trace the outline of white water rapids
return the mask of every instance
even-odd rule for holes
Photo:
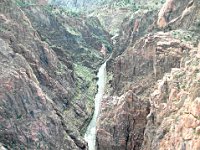
[[[92,120],[91,121],[88,127],[87,128],[84,138],[88,143],[89,149],[90,150],[95,150],[96,148],[96,123],[100,108],[100,104],[103,97],[105,85],[106,85],[106,64],[107,60],[99,69],[99,71],[97,75],[98,79],[97,83],[98,87],[98,91],[95,97],[95,109]]]

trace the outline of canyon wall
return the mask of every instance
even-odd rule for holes
[[[128,7],[103,7],[87,16],[82,13],[73,12],[54,5],[48,5],[47,0],[0,0],[0,149],[52,149],[58,150],[62,149],[71,150],[88,149],[87,143],[83,139],[83,135],[92,115],[94,107],[94,98],[96,91],[96,71],[105,59],[105,54],[101,49],[107,49],[107,55],[113,51],[112,58],[107,62],[108,78],[105,94],[102,101],[97,127],[97,150],[169,150],[200,150],[200,102],[199,97],[200,65],[200,46],[199,42],[200,24],[200,2],[196,0],[151,0],[133,1],[135,4],[131,11]]]
[[[199,49],[198,45],[199,41],[199,16],[200,6],[198,0],[188,1],[190,0],[166,0],[166,2],[158,9],[147,15],[149,11],[144,15],[140,13],[137,18],[141,21],[137,23],[138,19],[133,22],[125,21],[120,32],[125,34],[118,37],[118,41],[126,41],[124,42],[119,42],[114,46],[115,54],[108,68],[110,75],[107,93],[102,101],[101,110],[98,122],[97,132],[98,150],[108,149],[125,150],[130,149],[134,150],[169,149],[175,150],[179,149],[196,150],[200,149],[199,144],[199,127],[200,123],[199,116],[200,108],[199,110],[198,95],[199,91],[198,84],[198,73],[199,67],[198,62]]]
[[[83,134],[92,114],[94,105],[93,99],[96,92],[96,87],[95,70],[99,67],[103,60],[103,56],[100,51],[102,44],[110,46],[109,39],[109,35],[101,26],[97,18],[91,17],[87,19],[82,16],[78,16],[73,21],[72,15],[63,10],[46,5],[45,1],[39,1],[25,0],[21,1],[3,0],[0,4],[0,71],[0,142],[3,147],[9,149],[87,149],[87,144],[81,135]]]

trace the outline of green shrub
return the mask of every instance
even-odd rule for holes
[[[16,2],[17,6],[22,7],[26,7],[32,5],[32,3],[25,2],[21,0],[16,0]]]

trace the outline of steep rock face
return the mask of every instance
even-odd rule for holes
[[[116,42],[114,50],[114,57],[117,56],[126,50],[128,46],[133,46],[137,40],[146,34],[150,32],[156,32],[161,30],[168,31],[174,30],[177,29],[189,30],[190,31],[199,30],[199,16],[199,1],[195,0],[194,1],[184,0],[166,0],[162,7],[162,5],[161,4],[165,1],[159,1],[154,0],[150,1],[143,1],[135,2],[135,5],[139,7],[139,10],[135,12],[132,16],[125,18],[120,28],[120,31],[118,36],[114,37],[117,42]]]
[[[107,52],[110,50],[112,46],[110,40],[110,35],[104,30],[99,21],[96,17],[87,17],[82,14],[78,14],[71,12],[67,12],[65,9],[47,5],[40,5],[31,0],[24,0],[27,5],[26,7],[21,6],[21,8],[25,13],[29,19],[33,27],[39,35],[42,41],[45,41],[51,47],[58,57],[61,62],[59,65],[59,71],[57,71],[57,75],[63,74],[65,65],[70,68],[73,75],[75,87],[73,88],[74,93],[72,97],[66,97],[66,99],[71,99],[72,103],[72,107],[67,106],[68,110],[64,109],[64,114],[68,123],[71,128],[77,128],[83,133],[91,116],[93,109],[94,103],[93,101],[96,90],[95,74],[95,70],[99,67],[103,60],[103,55],[101,52],[101,48],[105,45]],[[31,3],[32,5],[28,4]]]
[[[102,104],[101,110],[99,118],[99,123],[97,127],[97,144],[98,150],[113,150],[134,149],[139,150],[141,143],[143,140],[143,134],[146,122],[146,116],[149,112],[148,107],[148,103],[143,102],[130,90],[120,97],[109,97],[109,96],[103,99]]]
[[[148,12],[150,11],[140,10],[132,14],[132,16],[125,18],[123,22],[120,27],[121,29],[117,36],[113,38],[115,44],[114,49],[114,53],[113,57],[116,57],[121,54],[131,45],[133,46],[135,42],[136,41],[143,36],[148,33],[148,29],[149,29],[151,24],[153,23],[154,19],[155,12],[154,11]]]
[[[198,16],[199,12],[199,5],[200,5],[198,0],[190,0],[192,1],[186,0],[166,0],[165,4],[163,6],[159,12],[158,15],[157,22],[157,26],[160,28],[169,28],[169,30],[175,29],[176,28],[180,28],[188,30],[188,29],[191,30],[194,26],[191,25],[196,23],[199,22]]]
[[[199,46],[197,47],[199,39],[199,24],[198,26],[199,18],[199,14],[200,8],[199,1],[175,1],[171,1],[174,6],[172,13],[169,14],[170,18],[166,23],[165,29],[170,30],[177,29],[171,32],[176,38],[180,39],[183,44],[187,47],[182,56],[180,68],[176,68],[172,69],[171,73],[165,75],[162,80],[158,81],[158,88],[153,92],[149,98],[151,105],[151,113],[147,116],[148,120],[146,127],[142,149],[188,149],[195,150],[200,149],[199,144],[199,135],[198,131],[199,121],[199,113],[200,111],[198,102],[199,84],[198,86],[199,54]],[[166,1],[165,6],[169,5],[170,1]]]
[[[1,84],[0,93],[0,130],[1,134],[0,139],[1,145],[9,149],[82,149],[87,149],[87,145],[80,136],[80,132],[93,111],[91,109],[92,103],[90,99],[94,96],[95,89],[89,89],[93,92],[87,92],[91,85],[81,85],[84,87],[80,87],[79,82],[83,82],[84,84],[85,79],[81,79],[82,73],[88,74],[88,78],[92,77],[87,70],[80,65],[77,67],[71,63],[71,57],[58,48],[53,50],[46,41],[44,41],[37,31],[33,28],[32,23],[27,17],[25,12],[20,9],[14,1],[6,0],[0,2],[1,3],[0,12],[0,38],[1,43],[0,45],[1,57],[0,61],[1,65],[0,80]],[[74,71],[80,72],[75,74]]]
[[[185,55],[182,60],[180,68],[173,68],[172,71],[164,76],[163,79],[158,82],[158,88],[152,93],[150,98],[151,106],[151,112],[148,116],[148,123],[146,127],[145,135],[145,139],[143,143],[143,150],[150,149],[181,149],[196,150],[200,149],[200,140],[199,131],[200,121],[199,116],[200,118],[199,89],[199,60],[200,62],[199,48],[191,48],[190,52]]]
[[[21,7],[25,12],[32,23],[33,27],[37,30],[42,40],[46,41],[53,49],[58,55],[66,55],[65,57],[70,55],[75,62],[83,64],[83,65],[93,69],[97,68],[102,61],[102,55],[100,52],[102,45],[103,44],[111,48],[110,38],[108,33],[104,30],[99,21],[96,17],[91,17],[87,18],[87,17],[81,14],[77,14],[72,12],[68,12],[65,9],[57,7],[45,5],[32,5],[25,7]]]
[[[152,11],[158,9],[156,8],[160,8],[160,6],[163,2],[164,1],[156,0],[129,0],[131,1],[123,0],[104,0],[102,4],[98,6],[99,7],[90,14],[90,15],[94,15],[98,17],[107,30],[108,31],[113,35],[118,34],[122,22],[126,21],[127,23],[127,19],[128,19],[134,16],[134,14],[135,12],[137,16],[138,11],[140,13],[146,11]]]
[[[180,60],[183,54],[181,53],[189,48],[184,46],[186,45],[181,44],[180,40],[175,40],[171,34],[162,32],[152,35],[148,35],[145,37],[140,39],[136,45],[132,48],[127,49],[123,54],[115,59],[114,72],[113,80],[111,82],[111,91],[107,94],[112,94],[107,98],[103,99],[99,119],[98,118],[99,123],[97,127],[97,135],[98,149],[140,149],[143,141],[143,137],[145,128],[147,122],[146,117],[149,112],[148,110],[149,108],[148,102],[149,94],[153,91],[156,80],[164,75],[165,72],[169,72],[171,68],[180,66]],[[132,100],[130,95],[133,95]],[[128,102],[131,101],[131,104]]]
[[[58,110],[55,103],[61,103],[60,101],[55,102],[46,95],[41,88],[30,66],[24,57],[20,54],[13,51],[4,40],[0,39],[1,49],[0,47],[1,52],[0,71],[1,69],[0,80],[1,83],[0,90],[0,140],[2,144],[5,147],[9,149],[75,149],[86,148],[85,143],[77,138],[75,142],[72,135],[68,131],[67,124]]]
[[[107,94],[107,98],[103,99],[101,112],[98,121],[97,135],[98,147],[100,149],[110,149],[115,146],[120,149],[142,149],[146,150],[157,149],[199,149],[199,130],[199,113],[198,100],[194,101],[187,95],[194,92],[189,90],[192,86],[194,91],[198,91],[198,86],[195,84],[197,76],[195,72],[193,78],[189,71],[187,76],[179,72],[187,72],[185,68],[193,70],[193,65],[198,63],[198,53],[195,47],[197,47],[199,38],[199,30],[198,26],[199,18],[199,3],[197,0],[191,1],[173,1],[168,0],[161,8],[155,16],[154,20],[150,26],[140,25],[139,27],[144,26],[145,31],[140,29],[137,38],[130,39],[132,32],[134,29],[131,24],[127,23],[127,26],[133,30],[126,31],[122,30],[121,33],[126,32],[125,36],[120,37],[127,43],[124,47],[121,55],[115,55],[111,63],[115,64],[109,68],[109,70],[113,76],[109,78],[109,88]],[[149,115],[145,117],[146,111],[141,111],[144,113],[141,118],[141,128],[137,129],[142,131],[139,133],[134,129],[134,125],[137,125],[138,122],[133,123],[128,133],[133,134],[141,138],[129,140],[132,146],[128,147],[124,146],[124,139],[121,143],[117,141],[115,137],[122,137],[127,134],[127,131],[122,130],[118,130],[117,134],[121,136],[114,135],[116,126],[120,126],[119,122],[123,122],[124,125],[129,124],[130,120],[126,119],[126,117],[120,118],[119,116],[117,122],[112,118],[121,114],[118,110],[121,106],[116,99],[121,99],[121,103],[127,103],[126,99],[120,98],[126,95],[127,91],[131,91],[138,99],[139,103],[144,104],[149,101],[152,107],[145,106],[151,110]],[[184,84],[188,84],[188,89],[183,91],[178,82],[183,82],[183,80],[179,81],[179,76],[175,78],[173,74],[184,76],[184,80]],[[170,75],[166,75],[162,81],[160,82],[159,89],[155,91],[157,80],[162,79],[165,74],[171,72],[171,68],[173,73]],[[129,114],[129,108],[124,111]],[[144,31],[143,35],[139,35],[139,33]],[[186,67],[185,63],[190,65]],[[172,69],[172,68],[181,68],[179,69]],[[195,115],[191,114],[195,112]],[[197,73],[199,72],[195,69]],[[194,97],[196,98],[198,94]],[[180,97],[184,99],[183,101]],[[137,146],[135,147],[135,142]]]
[[[132,14],[134,12],[127,8],[109,8],[109,6],[101,6],[101,7],[97,9],[97,10],[90,14],[90,16],[97,16],[98,18],[101,22],[104,27],[111,35],[115,36],[119,34],[119,31],[122,23],[125,18],[130,18],[130,17]]]
[[[185,48],[181,41],[174,39],[172,34],[160,32],[155,34],[149,34],[139,40],[133,47],[129,47],[124,53],[115,59],[114,68],[114,77],[112,83],[113,92],[118,95],[119,95],[128,89],[141,86],[145,89],[145,83],[148,79],[150,81],[146,84],[151,86],[151,82],[155,81],[156,79],[161,77],[166,72],[170,71],[171,68],[180,66],[180,61],[182,54],[182,52]],[[139,93],[144,91],[138,91]]]
[[[94,76],[91,70],[95,68],[101,63],[102,59],[99,52],[103,44],[109,47],[109,37],[102,27],[96,27],[101,23],[94,17],[85,20],[84,16],[72,18],[60,9],[45,6],[46,0],[40,0],[35,3],[31,0],[20,0],[18,6],[11,0],[2,0],[0,4],[0,84],[0,148],[17,149],[87,149],[87,145],[82,139],[80,134],[84,129],[92,112],[92,98],[95,92],[95,84],[91,80]],[[150,11],[145,8],[140,11],[134,13],[133,18],[124,19],[120,33],[120,37],[116,38],[115,51],[113,61],[114,66],[108,69],[113,72],[113,78],[110,78],[107,95],[103,100],[97,128],[97,143],[98,149],[142,149],[146,150],[157,149],[187,149],[196,150],[200,149],[199,144],[200,123],[199,91],[199,48],[197,48],[199,37],[199,0],[168,0],[156,15],[157,7]],[[163,79],[158,84],[158,89],[156,84],[158,79]],[[138,1],[143,4],[148,1]],[[70,62],[75,59],[75,65]],[[165,73],[172,71],[169,75]]]

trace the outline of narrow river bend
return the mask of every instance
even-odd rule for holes
[[[98,79],[97,83],[98,87],[98,91],[95,97],[95,109],[92,120],[91,121],[88,127],[87,128],[84,138],[88,143],[89,149],[90,150],[96,150],[96,126],[97,118],[99,113],[101,100],[102,100],[103,96],[106,83],[106,66],[107,60],[99,69],[99,71],[97,75]]]

